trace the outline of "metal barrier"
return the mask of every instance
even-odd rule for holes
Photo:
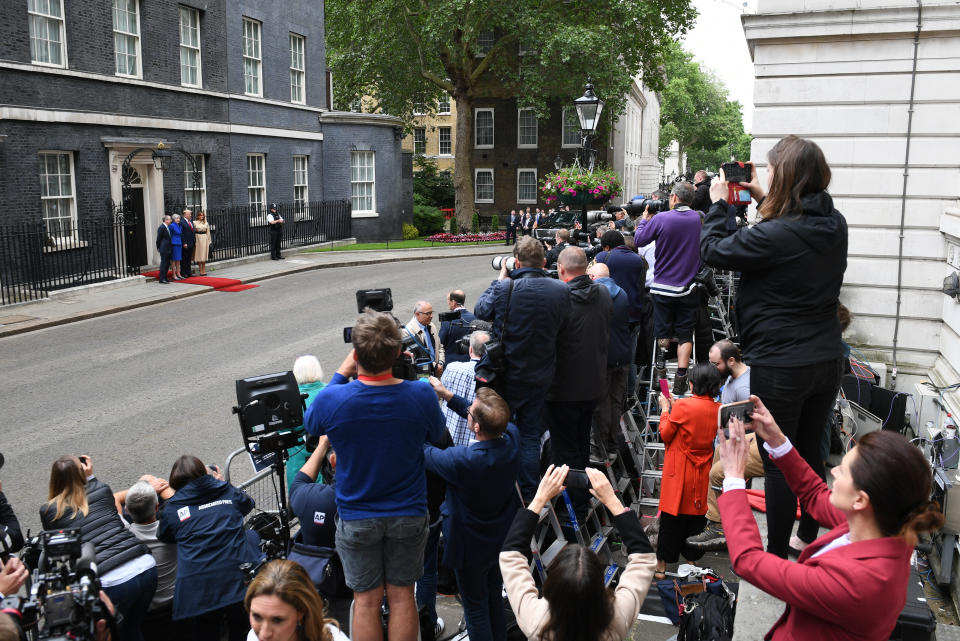
[[[224,479],[239,489],[243,490],[255,501],[255,509],[246,517],[245,522],[249,521],[257,512],[264,512],[274,515],[279,515],[279,490],[277,476],[271,468],[258,472],[243,482],[235,482],[235,474],[231,474],[231,468],[238,457],[247,462],[248,466],[252,470],[249,460],[245,455],[246,450],[242,448],[230,453],[223,469]],[[291,512],[290,517],[292,530],[295,523],[295,517]]]

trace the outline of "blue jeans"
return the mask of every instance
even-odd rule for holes
[[[436,604],[438,577],[438,551],[442,521],[438,519],[438,521],[430,527],[424,552],[423,575],[416,581],[416,602],[419,609],[425,607],[434,621],[437,617]]]
[[[545,392],[538,390],[531,391],[522,389],[527,384],[523,383],[518,385],[514,383],[507,387],[526,393],[518,396],[508,390],[506,399],[514,417],[520,436],[519,450],[520,460],[520,467],[518,479],[525,504],[532,500],[540,481],[540,438],[543,432],[543,415],[545,407]]]
[[[157,569],[155,566],[120,584],[103,589],[116,608],[123,616],[123,621],[120,626],[119,635],[122,641],[143,641],[141,625],[146,615],[156,589],[158,577]]]
[[[817,475],[824,477],[824,467],[820,451],[825,425],[835,402],[840,383],[842,358],[838,358],[810,365],[787,367],[774,367],[755,365],[751,367],[751,393],[759,397],[790,441]],[[787,557],[788,542],[796,515],[796,499],[780,470],[761,445],[759,449],[764,463],[765,475],[764,487],[768,530],[767,550],[783,558]],[[798,536],[809,543],[817,536],[818,524],[811,516],[803,514],[798,529]]]
[[[497,559],[483,563],[470,564],[455,571],[470,641],[506,641],[506,625],[503,602],[501,597],[502,579]]]

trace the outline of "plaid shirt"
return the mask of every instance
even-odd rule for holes
[[[441,378],[443,385],[454,394],[464,397],[469,404],[473,402],[475,395],[475,367],[478,359],[465,362],[450,362],[445,368]],[[449,408],[445,401],[441,408],[446,420],[446,425],[455,445],[467,445],[473,437],[473,433],[467,426],[467,420]]]

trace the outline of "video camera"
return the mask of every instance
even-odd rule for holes
[[[612,215],[622,209],[626,211],[629,216],[634,217],[641,216],[646,208],[652,214],[668,211],[670,208],[668,199],[637,198],[630,202],[619,205],[607,206],[607,212]]]
[[[752,171],[753,165],[749,162],[728,162],[721,165],[725,179],[728,183],[728,195],[727,202],[732,205],[736,206],[743,205],[748,205],[753,201],[749,190],[743,187],[741,183],[750,183],[752,176]]]
[[[29,597],[10,596],[3,599],[0,608],[18,619],[22,629],[38,640],[70,641],[94,641],[97,621],[106,620],[110,628],[112,637],[118,638],[114,618],[100,598],[100,582],[97,575],[93,542],[82,542],[80,528],[45,531],[27,542],[24,558],[36,561]]]
[[[262,457],[272,453],[282,452],[303,443],[304,396],[300,392],[296,379],[291,371],[287,371],[236,380],[237,405],[232,412],[239,415],[242,435],[245,445],[250,452]]]
[[[401,353],[393,365],[393,376],[405,380],[417,380],[424,376],[429,376],[433,374],[433,361],[429,354],[426,350],[405,327],[403,323],[391,313],[394,320],[401,333],[402,345]],[[376,312],[390,313],[393,309],[392,292],[390,288],[359,290],[356,293],[358,315],[364,313],[368,308]],[[343,332],[344,343],[352,343],[352,327],[344,327]]]
[[[493,327],[492,323],[478,319],[468,322],[461,321],[462,310],[453,310],[455,311],[441,312],[438,317],[441,323],[446,322],[450,322],[453,327],[468,330],[470,331],[455,342],[457,354],[469,354],[470,337],[474,331],[482,331],[491,332]]]

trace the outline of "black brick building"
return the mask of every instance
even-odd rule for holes
[[[353,234],[361,239],[398,238],[402,220],[411,216],[410,155],[400,152],[400,120],[389,116],[330,111],[325,56],[323,3],[315,0],[83,0],[0,0],[4,20],[0,30],[0,194],[4,206],[0,221],[45,220],[51,237],[69,234],[78,222],[105,217],[121,199],[121,167],[133,150],[144,148],[129,160],[136,173],[134,206],[144,227],[145,263],[157,263],[152,238],[163,214],[183,201],[207,207],[352,199]],[[154,168],[150,152],[161,142],[175,151],[165,172]],[[186,157],[180,151],[193,155],[202,167],[201,193],[193,191]]]

